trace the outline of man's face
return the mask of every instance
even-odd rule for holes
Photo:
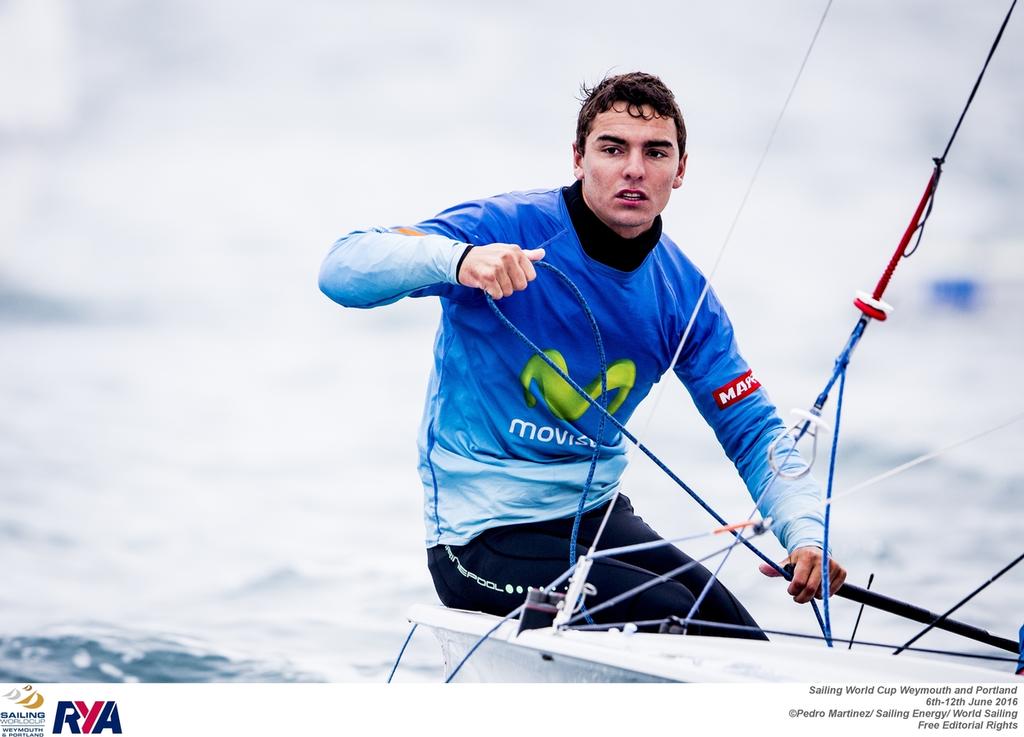
[[[680,187],[685,169],[686,156],[680,157],[674,119],[658,116],[651,117],[651,111],[644,106],[643,111],[647,118],[634,117],[629,114],[625,103],[615,103],[612,108],[595,116],[582,153],[574,143],[574,174],[582,183],[584,201],[602,222],[623,238],[633,238],[650,228],[654,220],[667,205],[672,189]]]

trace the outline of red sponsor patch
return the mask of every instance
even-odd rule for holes
[[[713,391],[714,399],[719,409],[724,409],[750,396],[761,386],[757,379],[752,374],[752,369],[748,371],[735,379]]]

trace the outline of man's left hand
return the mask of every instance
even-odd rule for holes
[[[797,603],[803,604],[814,598],[822,599],[821,581],[822,577],[822,549],[815,547],[803,547],[795,550],[784,560],[780,562],[780,566],[793,565],[793,576],[787,590]],[[834,595],[842,585],[848,573],[836,560],[829,557],[829,568],[830,596]],[[776,577],[780,575],[776,570],[766,564],[761,564],[759,569],[765,576]]]

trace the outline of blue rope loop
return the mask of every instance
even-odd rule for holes
[[[548,270],[562,280],[576,298],[583,310],[591,327],[599,361],[601,392],[598,398],[598,406],[601,410],[596,438],[591,439],[594,445],[587,476],[581,491],[580,498],[573,522],[568,550],[568,564],[571,569],[576,563],[575,556],[579,530],[587,499],[589,495],[599,459],[605,431],[607,417],[611,415],[607,411],[607,360],[602,337],[596,319],[585,298],[573,282],[562,272],[555,267],[545,262],[537,262],[536,265]],[[518,331],[499,309],[491,296],[485,292],[488,305],[504,324],[513,328],[524,340],[526,336]],[[555,365],[546,355],[527,340],[533,350],[553,366]],[[583,610],[588,624],[595,624],[584,606]],[[583,396],[590,396],[582,391]],[[577,391],[581,391],[578,387],[574,386]]]

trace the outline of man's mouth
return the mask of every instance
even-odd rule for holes
[[[616,198],[631,202],[639,202],[647,199],[646,195],[642,192],[637,190],[623,190],[617,193]]]

